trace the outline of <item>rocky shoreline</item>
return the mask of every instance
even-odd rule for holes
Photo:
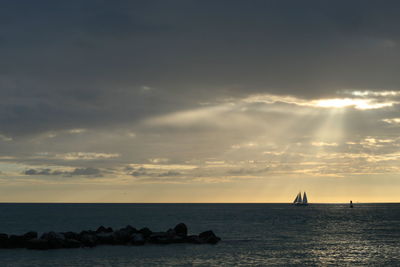
[[[114,230],[110,227],[101,226],[96,230],[86,230],[79,233],[75,232],[48,232],[44,233],[39,237],[37,232],[32,231],[21,235],[11,235],[0,233],[0,248],[6,249],[23,248],[41,250],[68,248],[93,247],[100,245],[132,245],[136,246],[148,244],[170,244],[179,243],[202,244],[217,244],[221,239],[214,234],[211,230],[203,232],[198,235],[188,235],[187,227],[183,222],[179,224],[165,232],[154,232],[146,227],[139,230],[129,225],[118,230]]]

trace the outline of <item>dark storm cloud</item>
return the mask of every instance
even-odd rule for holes
[[[397,90],[400,79],[398,75],[400,23],[399,1],[157,1],[4,1],[0,10],[0,55],[2,59],[0,66],[0,133],[12,136],[75,127],[107,127],[139,120],[148,116],[197,106],[201,102],[210,102],[220,98],[245,96],[251,93],[289,94],[309,98],[335,94],[338,89],[388,89]]]

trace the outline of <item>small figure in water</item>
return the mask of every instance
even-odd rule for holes
[[[350,202],[350,208],[353,208],[353,204],[351,199]]]

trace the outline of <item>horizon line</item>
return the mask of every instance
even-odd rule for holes
[[[0,204],[294,204],[291,202],[4,202],[0,201]],[[400,202],[353,202],[353,206],[355,204],[400,204]],[[318,204],[316,205],[325,204],[349,204],[349,202],[313,202],[307,204],[311,205]]]

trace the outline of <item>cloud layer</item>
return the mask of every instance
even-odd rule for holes
[[[102,1],[68,1],[58,2],[41,0],[33,2],[4,1],[0,10],[0,165],[0,177],[5,184],[20,181],[27,183],[76,181],[115,184],[191,184],[246,183],[257,181],[267,184],[267,179],[313,177],[323,179],[377,175],[399,175],[400,78],[398,74],[400,23],[398,1],[256,1]]]

